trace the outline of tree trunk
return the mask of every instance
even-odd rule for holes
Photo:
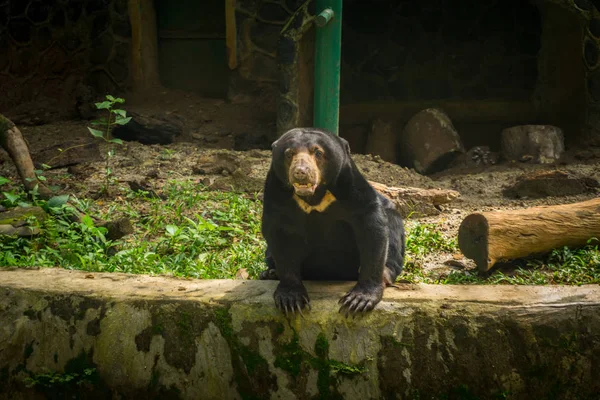
[[[591,238],[600,238],[600,197],[589,201],[553,206],[543,206],[520,210],[502,211],[471,214],[464,219],[459,229],[458,238],[459,247],[465,256],[474,260],[481,272],[489,271],[497,262],[539,255],[564,246],[577,247],[585,245]]]
[[[37,178],[32,160],[26,143],[19,129],[15,126],[13,122],[0,114],[0,146],[7,151],[13,162],[21,178],[23,184],[28,192],[32,191],[38,184],[38,196],[48,199],[52,196],[52,192],[41,182]]]
[[[460,196],[459,192],[454,190],[432,189],[427,189],[408,187],[392,187],[376,182],[368,181],[374,189],[392,201],[401,215],[405,218],[411,215],[415,217],[430,215],[436,215],[440,213],[439,206],[449,203]]]

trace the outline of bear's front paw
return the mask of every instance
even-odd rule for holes
[[[339,301],[341,305],[339,312],[342,313],[343,311],[346,317],[351,313],[365,312],[370,311],[379,303],[382,298],[384,288],[382,284],[364,285],[366,284],[357,284],[354,288],[342,297]]]
[[[259,280],[278,280],[278,276],[275,269],[269,269],[262,271],[259,275]]]
[[[275,303],[278,309],[283,311],[287,316],[289,312],[293,313],[297,311],[302,315],[302,310],[306,305],[310,310],[310,302],[307,291],[301,283],[297,285],[285,285],[280,283],[275,291],[274,296]]]

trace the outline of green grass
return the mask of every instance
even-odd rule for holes
[[[134,233],[116,241],[106,239],[106,230],[95,226],[91,218],[84,218],[82,222],[72,222],[72,206],[58,202],[35,201],[52,215],[42,225],[42,234],[31,239],[4,237],[0,240],[0,266],[21,267],[58,267],[90,271],[162,274],[205,279],[233,278],[240,269],[245,268],[253,279],[265,268],[263,259],[265,244],[260,232],[261,202],[253,196],[245,194],[211,191],[196,183],[171,181],[163,190],[164,198],[153,198],[144,193],[127,191],[108,202],[85,199],[70,199],[78,208],[89,215],[110,221],[123,216],[130,218],[134,226]],[[407,257],[405,269],[400,279],[411,282],[446,284],[567,284],[600,283],[600,252],[595,242],[582,249],[557,249],[541,259],[516,262],[497,270],[487,277],[469,269],[458,270],[446,269],[442,272],[424,268],[426,259],[440,265],[458,251],[456,240],[450,239],[442,233],[439,225],[409,220],[407,224]],[[7,180],[0,182],[0,204],[9,207],[24,203],[26,198],[21,189],[6,190]]]
[[[80,223],[70,221],[71,207],[67,205],[50,210],[52,215],[42,226],[44,234],[31,239],[17,238],[5,238],[0,245],[0,266],[59,266],[64,268],[91,271],[160,274],[209,279],[214,278],[233,278],[239,269],[246,268],[253,278],[263,267],[264,243],[260,235],[261,204],[255,199],[232,193],[208,191],[190,182],[170,182],[165,191],[167,199],[151,198],[131,192],[124,198],[117,199],[108,207],[86,200],[78,201],[78,207],[88,214],[107,219],[114,219],[120,215],[129,217],[135,227],[133,234],[115,242],[105,239],[106,230],[94,226],[92,221],[88,219]]]

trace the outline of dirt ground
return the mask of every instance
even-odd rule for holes
[[[173,92],[163,92],[150,99],[133,99],[122,108],[147,114],[170,114],[184,123],[184,134],[168,145],[143,145],[137,142],[128,142],[117,148],[113,166],[115,175],[122,184],[137,182],[159,193],[167,179],[192,180],[222,190],[234,189],[249,192],[260,192],[270,161],[268,147],[275,131],[274,107],[266,107],[264,103],[248,102],[230,103],[220,100],[203,99],[189,94]],[[565,171],[577,176],[593,178],[600,181],[600,152],[587,149],[569,149],[562,162],[552,165],[535,165],[523,163],[500,163],[494,166],[471,168],[456,168],[428,177],[369,155],[354,155],[355,161],[368,179],[392,186],[453,189],[460,193],[460,197],[442,209],[439,215],[422,218],[421,221],[438,224],[440,230],[449,237],[455,237],[462,219],[471,212],[523,208],[539,205],[569,203],[588,199],[597,196],[595,192],[574,196],[553,196],[540,199],[509,199],[503,196],[502,189],[516,181],[523,173],[536,170],[556,170]],[[74,194],[80,198],[96,197],[103,178],[105,148],[101,144],[96,161],[46,171],[45,175],[50,182],[59,186],[61,192]],[[41,151],[55,146],[57,149],[72,140],[91,139],[87,128],[89,121],[66,120],[35,126],[19,126],[29,144],[34,160]],[[452,268],[443,263],[456,258],[459,264],[466,268],[474,267],[470,261],[451,254],[438,254],[426,260],[425,267],[444,270]],[[17,178],[14,168],[6,153],[0,151],[0,176]],[[245,151],[231,150],[253,148]]]

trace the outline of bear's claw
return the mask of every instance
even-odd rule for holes
[[[274,298],[277,308],[287,315],[297,312],[303,316],[302,309],[306,306],[309,310],[311,309],[309,297],[303,285],[290,287],[291,286],[283,286],[279,284],[274,294]]]
[[[366,312],[373,310],[375,306],[379,303],[382,297],[383,291],[382,287],[370,288],[359,287],[358,285],[343,296],[339,301],[340,307],[339,312],[344,313],[345,317],[348,317],[350,313],[357,314],[355,313]]]

